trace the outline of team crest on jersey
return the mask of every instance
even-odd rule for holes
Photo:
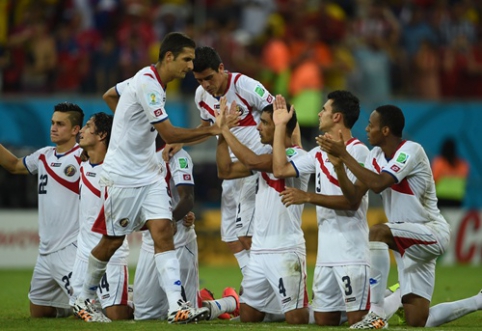
[[[183,179],[187,181],[190,181],[191,179],[191,175],[189,174],[183,174]]]
[[[76,167],[73,165],[68,165],[64,170],[64,174],[69,177],[71,177],[75,175],[77,171]]]
[[[296,155],[297,153],[296,149],[292,148],[288,148],[287,150],[286,148],[286,155],[291,158],[292,157]]]
[[[120,226],[125,228],[129,224],[129,220],[128,218],[124,218],[120,220],[119,223]]]
[[[189,166],[187,158],[180,158],[178,159],[179,167],[182,169],[188,169],[189,167]]]
[[[255,92],[261,97],[263,97],[266,91],[265,90],[265,89],[258,85],[257,87],[256,85]]]
[[[148,92],[146,96],[148,104],[151,106],[156,106],[161,104],[161,97],[159,93],[157,92]]]
[[[405,164],[409,158],[409,154],[408,154],[401,152],[398,156],[396,160],[397,163]]]

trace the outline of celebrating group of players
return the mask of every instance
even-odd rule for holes
[[[46,147],[19,160],[0,144],[0,165],[13,173],[38,174],[40,248],[29,291],[31,317],[67,316],[72,312],[84,321],[103,322],[122,319],[166,319],[171,323],[185,323],[214,318],[230,313],[244,322],[280,321],[297,324],[339,325],[347,321],[351,328],[367,329],[386,328],[388,319],[403,305],[407,324],[413,326],[436,326],[482,308],[482,294],[458,301],[430,307],[435,277],[435,262],[448,246],[450,235],[449,225],[438,210],[433,179],[428,159],[421,145],[403,139],[404,117],[401,109],[392,105],[380,106],[372,112],[366,130],[372,151],[350,133],[360,114],[359,99],[348,91],[332,91],[319,114],[321,135],[315,138],[318,146],[308,152],[302,150],[295,109],[280,95],[273,97],[262,84],[242,74],[226,71],[218,54],[211,47],[197,47],[192,39],[181,33],[170,33],[162,41],[157,64],[142,68],[135,76],[106,91],[103,98],[114,114],[96,113],[83,126],[83,112],[79,106],[69,103],[56,104],[52,118],[51,139],[56,147]],[[213,136],[218,136],[216,159],[219,177],[223,179],[221,203],[221,236],[236,257],[243,275],[240,297],[229,287],[220,300],[200,295],[193,207],[193,162],[182,145],[199,143]],[[167,83],[182,78],[191,70],[199,85],[194,99],[202,121],[197,128],[188,129],[172,126],[165,108]],[[306,249],[301,223],[304,203],[316,204],[318,225],[318,248],[311,305],[306,292]],[[134,281],[133,303],[128,298],[127,246],[126,234],[143,230],[143,242]],[[381,194],[388,222],[367,228],[368,189]],[[396,257],[400,287],[386,297],[390,248]],[[315,174],[315,192],[307,192],[310,174]]]

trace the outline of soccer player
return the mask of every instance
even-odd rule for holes
[[[77,241],[77,254],[73,269],[72,282],[73,294],[70,299],[70,304],[73,306],[77,297],[81,292],[87,268],[90,252],[97,244],[101,238],[101,234],[92,231],[92,227],[102,207],[101,189],[99,183],[99,179],[104,159],[110,140],[113,117],[101,112],[92,116],[80,131],[79,144],[88,157],[87,161],[82,162],[80,170],[80,229]],[[114,320],[133,319],[133,310],[127,303],[129,278],[127,264],[127,259],[129,251],[126,238],[123,243],[108,262],[106,271],[101,280],[97,290],[98,301],[109,319]]]
[[[145,227],[149,230],[154,242],[156,269],[168,301],[168,322],[173,323],[184,323],[193,322],[204,318],[208,310],[204,308],[194,308],[182,298],[182,284],[180,280],[180,268],[173,241],[173,232],[172,211],[165,181],[155,153],[155,140],[158,133],[166,143],[189,142],[221,133],[219,127],[215,126],[187,129],[175,127],[170,123],[167,112],[164,108],[166,95],[165,90],[166,84],[175,79],[184,77],[186,73],[192,70],[195,45],[194,41],[180,33],[171,33],[166,35],[161,44],[158,63],[144,68],[125,83],[125,87],[116,107],[110,144],[104,162],[99,182],[103,188],[102,195],[105,199],[103,212],[94,225],[94,230],[102,232],[103,236],[91,253],[86,277],[81,295],[77,298],[74,308],[77,312],[83,311],[92,317],[89,321],[105,321],[93,306],[92,300],[95,296],[98,285],[106,269],[107,263],[114,253],[122,244],[126,235]]]
[[[176,228],[174,238],[174,244],[180,265],[181,280],[186,299],[194,304],[198,305],[199,274],[198,269],[198,248],[194,226],[195,216],[192,210],[194,203],[194,189],[193,164],[190,155],[183,149],[176,153],[167,165],[162,158],[162,151],[165,144],[158,136],[157,143],[158,147],[156,153],[159,162],[165,170],[165,177],[171,196],[173,208],[173,218]],[[136,270],[134,284],[135,320],[160,319],[165,319],[169,308],[166,294],[160,285],[158,277],[153,277],[156,273],[156,266],[154,258],[154,244],[152,237],[148,231],[143,231],[142,245]]]
[[[386,310],[383,304],[384,293],[386,288],[390,262],[388,249],[392,250],[396,259],[402,299],[407,326],[433,327],[453,320],[471,312],[482,309],[482,293],[466,299],[429,307],[434,288],[436,259],[447,249],[450,237],[450,227],[438,210],[434,182],[427,155],[420,144],[402,138],[405,119],[401,109],[392,105],[385,105],[377,108],[372,112],[366,129],[370,143],[374,146],[365,162],[366,168],[362,166],[348,153],[341,135],[335,138],[325,134],[317,138],[317,142],[323,150],[340,159],[357,178],[354,184],[348,179],[343,166],[336,167],[339,182],[345,196],[352,202],[369,189],[382,195],[382,200],[388,223],[374,225],[369,230],[371,300],[370,310],[363,320],[350,327],[354,329],[378,329],[387,327]]]
[[[243,74],[226,71],[218,53],[212,47],[196,47],[193,73],[195,78],[200,84],[195,93],[195,102],[200,114],[201,122],[199,127],[208,127],[213,124],[220,107],[220,97],[225,96],[229,104],[235,101],[240,117],[239,125],[231,129],[233,134],[247,147],[257,154],[262,150],[263,146],[260,142],[256,128],[259,122],[262,109],[273,102],[274,98],[261,83]],[[254,211],[255,192],[257,175],[253,175],[242,178],[222,181],[221,210],[221,238],[227,245],[236,258],[242,272],[249,261],[249,251],[251,244],[252,228],[252,222]],[[165,154],[173,155],[181,146],[166,146]],[[299,127],[294,139],[299,139]],[[235,155],[231,154],[232,161],[237,161]],[[207,139],[201,139],[198,143]]]
[[[272,173],[272,149],[274,130],[273,117],[273,104],[267,105],[263,110],[258,128],[264,147],[258,155],[239,141],[230,129],[229,123],[225,121],[226,99],[222,98],[220,108],[222,135],[218,139],[217,155],[218,177],[225,179],[242,178],[257,173],[258,177],[251,254],[241,285],[243,290],[240,299],[240,322],[261,322],[267,314],[274,315],[283,314],[289,324],[305,324],[309,323],[308,300],[306,290],[306,247],[301,225],[302,205],[283,206],[279,193],[287,186],[307,190],[309,175],[282,179],[275,178]],[[296,146],[286,148],[286,155],[290,161],[303,156],[307,152]],[[285,138],[286,145],[291,145],[292,139],[291,135],[296,126],[296,117],[294,114],[288,123]],[[239,161],[232,162],[228,145]],[[230,109],[231,114],[236,111],[236,103],[232,102]]]
[[[81,108],[76,104],[65,102],[55,105],[52,117],[50,133],[51,140],[55,147],[44,147],[23,158],[17,158],[0,144],[0,165],[10,172],[16,174],[37,174],[38,179],[39,235],[40,239],[39,253],[34,270],[29,290],[30,310],[30,316],[34,318],[47,317],[60,317],[70,315],[69,297],[72,293],[71,280],[72,269],[76,253],[76,242],[79,229],[78,221],[79,189],[79,170],[81,149],[75,141],[82,126],[84,114]]]
[[[369,266],[368,227],[366,217],[368,205],[368,195],[358,196],[357,200],[349,201],[342,193],[334,168],[327,154],[317,146],[308,153],[288,162],[285,153],[285,136],[286,126],[293,112],[286,109],[286,103],[283,97],[278,94],[275,101],[275,111],[274,116],[275,130],[273,150],[273,173],[278,178],[285,178],[305,174],[315,174],[315,194],[292,188],[286,188],[280,193],[283,203],[287,206],[309,203],[316,205],[318,226],[318,248],[313,287],[313,299],[312,306],[316,323],[320,325],[340,325],[342,311],[346,313],[350,325],[360,321],[367,313],[369,305]],[[332,91],[327,96],[327,100],[319,114],[319,129],[324,132],[334,134],[340,132],[345,139],[348,151],[360,164],[364,163],[369,151],[367,147],[351,135],[351,129],[359,117],[360,107],[358,98],[347,91]],[[356,178],[349,172],[349,179],[353,182]]]

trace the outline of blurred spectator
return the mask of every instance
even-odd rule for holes
[[[476,32],[474,24],[469,19],[466,15],[468,10],[467,3],[462,1],[456,1],[452,6],[449,14],[442,19],[440,23],[440,30],[443,41],[445,45],[449,45],[453,40],[463,36],[469,43],[475,42],[476,36]]]
[[[421,98],[426,99],[438,100],[441,96],[440,85],[440,78],[441,64],[440,55],[435,44],[428,40],[422,41],[418,50],[414,55],[413,66],[414,70],[409,72],[415,87],[414,95]]]
[[[440,155],[434,158],[432,165],[432,170],[435,183],[439,207],[461,207],[465,196],[467,180],[469,172],[469,164],[457,154],[456,143],[454,139],[449,137],[444,140],[441,147]]]
[[[115,37],[110,35],[105,35],[102,39],[99,49],[95,51],[92,57],[93,69],[95,76],[95,82],[96,92],[103,93],[120,81],[119,66],[119,50],[116,43]]]
[[[307,141],[307,148],[314,146],[314,138],[318,133],[318,129],[319,123],[318,114],[322,106],[322,94],[324,86],[324,71],[330,69],[333,63],[332,55],[329,47],[320,40],[316,26],[307,25],[301,28],[296,38],[289,43],[291,54],[291,75],[289,87],[289,93],[292,97],[292,102],[296,107],[297,117],[301,130],[301,135],[305,139],[304,146]]]
[[[443,62],[441,80],[441,89],[443,97],[468,97],[471,89],[470,82],[466,79],[468,74],[469,56],[472,51],[472,47],[464,35],[459,35],[454,39],[453,39],[449,45],[443,49]]]

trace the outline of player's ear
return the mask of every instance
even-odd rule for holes
[[[224,64],[222,63],[220,63],[218,68],[218,72],[220,73],[224,72],[225,68],[224,70]]]

